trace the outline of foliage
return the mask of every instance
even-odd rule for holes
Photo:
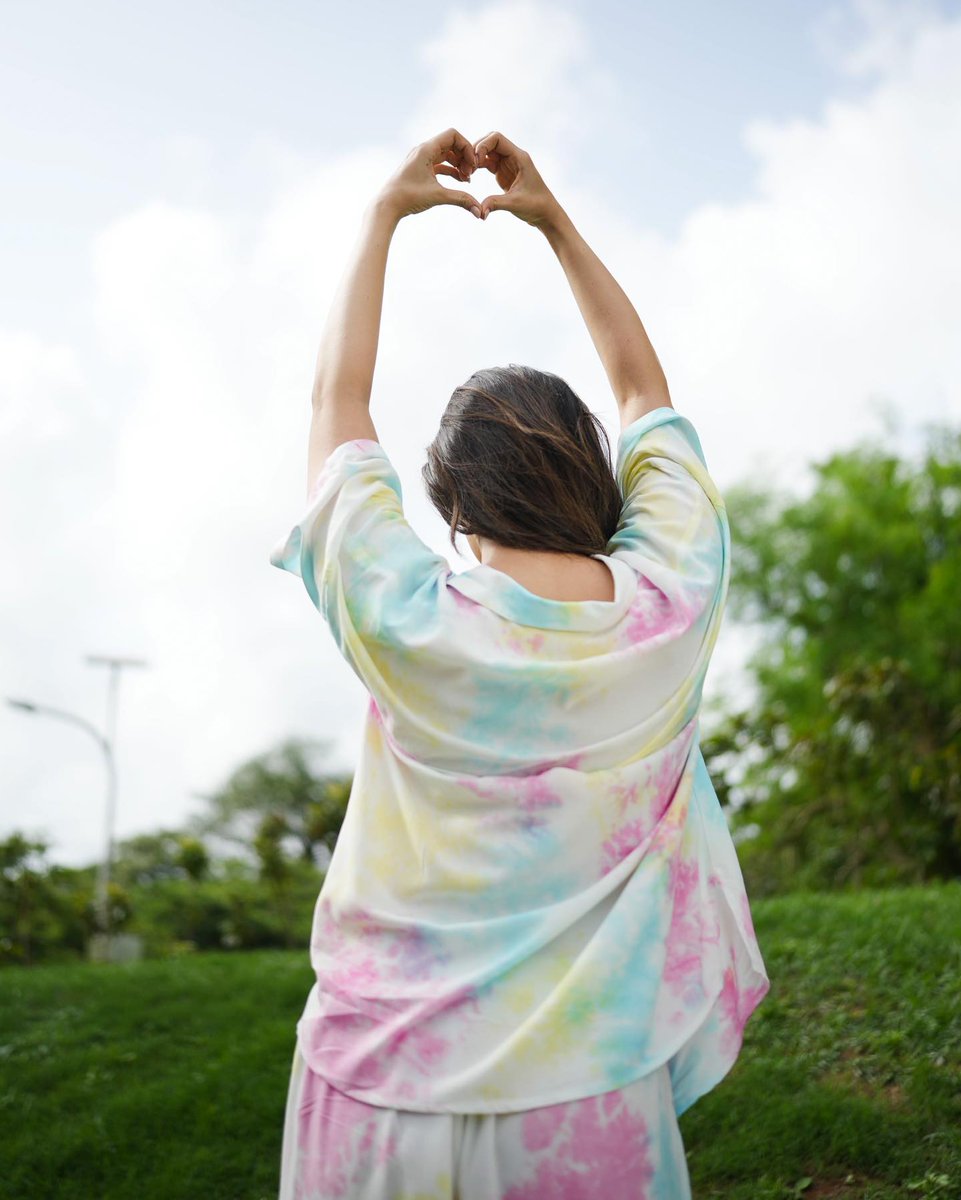
[[[734,547],[730,610],[737,619],[761,622],[765,638],[749,664],[757,696],[749,706],[731,712],[702,746],[738,839],[741,862],[752,895],[794,887],[850,887],[915,882],[961,875],[961,516],[961,433],[933,426],[920,462],[913,463],[867,444],[832,456],[815,467],[816,484],[811,496],[798,500],[742,486],[727,493]]]
[[[288,739],[275,748],[242,764],[217,793],[208,797],[208,812],[193,821],[193,830],[200,837],[215,836],[240,847],[250,847],[261,832],[265,820],[282,817],[284,822],[283,836],[291,842],[305,862],[317,862],[317,850],[322,847],[329,858],[345,815],[351,784],[350,775],[320,773],[311,763],[311,751],[325,753],[329,746],[327,741]]]
[[[276,811],[263,816],[253,844],[260,864],[260,877],[271,889],[276,899],[281,914],[286,946],[293,946],[292,914],[290,900],[291,866],[283,853],[282,842],[290,828],[288,818]]]
[[[205,950],[289,947],[308,943],[313,908],[325,875],[315,862],[314,850],[323,845],[330,854],[346,810],[351,781],[338,776],[311,776],[304,744],[287,742],[276,752],[241,766],[220,795],[211,798],[211,810],[192,830],[162,829],[121,840],[116,847],[108,895],[113,929],[139,934],[149,957]],[[46,860],[48,845],[15,832],[0,847],[0,966],[83,956],[98,924],[95,904],[97,869],[51,866]],[[240,853],[217,857],[197,829],[236,845]]]
[[[0,965],[25,964],[71,956],[80,952],[97,924],[94,902],[94,869],[78,870],[60,866],[50,866],[47,861],[48,843],[41,839],[31,839],[16,831],[0,843]],[[122,890],[115,887],[109,897],[118,917],[124,918],[126,898]]]
[[[203,842],[195,836],[176,830],[161,830],[134,836],[117,844],[113,876],[128,886],[142,885],[169,879],[202,879],[208,872],[210,865],[210,855]]]
[[[285,866],[284,892],[280,906],[275,888],[259,878],[256,872],[238,860],[229,870],[222,870],[205,880],[169,879],[136,888],[131,895],[136,915],[129,929],[143,937],[148,956],[162,956],[189,951],[283,947],[308,944],[313,909],[324,875],[311,865],[296,860]]]

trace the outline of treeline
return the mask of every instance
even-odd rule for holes
[[[761,629],[761,642],[749,665],[755,699],[748,706],[725,705],[718,728],[702,747],[735,832],[746,881],[752,895],[768,895],[796,888],[827,889],[913,884],[961,876],[961,432],[945,425],[930,425],[921,450],[911,458],[868,443],[815,464],[813,491],[803,500],[743,484],[727,493],[733,548],[730,617]]]
[[[908,884],[961,877],[961,432],[932,425],[922,451],[912,459],[866,443],[814,465],[814,487],[804,499],[744,484],[727,492],[733,555],[728,621],[751,625],[762,634],[748,667],[753,700],[746,706],[724,696],[703,723],[702,749],[736,842],[750,896],[765,896],[801,887],[820,890]],[[324,772],[325,743],[289,742],[241,767],[188,828],[143,835],[119,844],[110,895],[112,928],[139,933],[151,955],[210,948],[307,945],[314,902],[346,810],[351,778]],[[0,963],[26,963],[81,953],[94,927],[95,868],[73,869],[47,864],[45,844],[16,834],[0,844]]]
[[[207,810],[181,830],[161,830],[120,841],[115,848],[108,898],[110,932],[138,934],[149,957],[201,950],[307,946],[314,904],[347,807],[351,777],[322,771],[329,743],[292,740],[242,766],[217,793],[206,798]],[[72,868],[48,862],[48,842],[16,833],[0,842],[0,966],[85,957],[90,938],[101,928],[96,896],[97,866]]]

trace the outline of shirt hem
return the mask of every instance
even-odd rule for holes
[[[371,1106],[412,1112],[485,1115],[504,1114],[557,1105],[625,1089],[665,1068],[670,1072],[671,1061],[692,1041],[716,1007],[723,988],[719,985],[696,1023],[679,1044],[674,1044],[652,1065],[648,1064],[638,1075],[622,1082],[583,1089],[575,1085],[573,1090],[550,1096],[538,1096],[498,1101],[472,1102],[467,1108],[454,1102],[417,1103],[405,1096],[402,1102],[383,1098],[364,1088],[348,1088],[329,1079],[311,1065],[300,1041],[300,1021],[297,1027],[297,1042],[309,1069],[322,1078],[333,1089],[351,1098]],[[730,1071],[739,1057],[746,1023],[769,990],[770,982],[765,975],[752,968],[753,975],[767,985],[754,992],[753,1001],[747,1009],[735,1043],[718,1062],[716,1069],[702,1077],[705,1082],[695,1083],[690,1089],[676,1088],[672,1078],[671,1091],[676,1117],[680,1115],[719,1083]],[[697,1072],[690,1072],[687,1078],[697,1079]]]
[[[467,1107],[450,1104],[418,1104],[406,1098],[400,1103],[377,1096],[365,1089],[347,1089],[316,1071],[308,1062],[298,1038],[297,1046],[307,1068],[319,1076],[332,1089],[349,1098],[373,1107],[428,1114],[449,1115],[497,1115],[524,1112],[532,1109],[555,1106],[628,1088],[646,1078],[668,1068],[669,1059],[665,1059],[633,1079],[609,1086],[598,1087],[587,1091],[578,1089],[570,1093],[556,1096],[498,1102],[474,1103]]]

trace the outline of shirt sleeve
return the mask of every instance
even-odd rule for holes
[[[696,603],[726,594],[730,565],[730,535],[725,503],[709,472],[697,432],[690,420],[668,405],[651,410],[622,430],[618,441],[616,475],[623,499],[620,520],[607,552],[624,558],[667,596]]]
[[[301,577],[312,603],[324,617],[339,648],[354,671],[375,694],[386,657],[430,628],[450,569],[447,560],[427,547],[409,524],[403,511],[401,482],[384,448],[377,441],[360,438],[340,443],[328,456],[309,491],[306,512],[269,554],[270,564]]]

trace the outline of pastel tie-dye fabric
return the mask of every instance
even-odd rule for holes
[[[303,517],[270,552],[271,564],[300,576],[342,653],[371,695],[345,822],[315,907],[310,953],[316,978],[296,1030],[305,1061],[336,1089],[371,1104],[425,1111],[495,1113],[549,1105],[622,1087],[668,1063],[677,1116],[722,1079],[738,1057],[746,1022],[769,988],[736,851],[700,750],[698,722],[703,683],[724,611],[730,575],[730,534],[724,502],[712,480],[693,424],[671,407],[653,409],[621,432],[615,467],[624,502],[618,528],[602,555],[615,580],[613,601],[558,601],[536,596],[506,574],[482,564],[460,573],[422,541],[404,517],[400,481],[383,446],[368,438],[344,442],[330,454],[312,486]]]
[[[691,1200],[692,1193],[684,1143],[673,1106],[670,1076],[666,1064],[622,1089],[519,1112],[472,1114],[418,1112],[370,1105],[341,1093],[309,1069],[295,1048],[285,1113],[278,1200],[488,1200]]]

